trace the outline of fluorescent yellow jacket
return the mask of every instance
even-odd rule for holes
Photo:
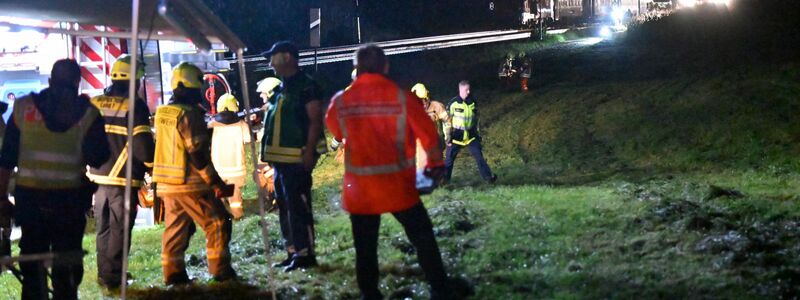
[[[448,110],[451,117],[452,131],[451,135],[452,143],[463,146],[471,143],[477,136],[477,130],[475,112],[475,101],[463,101],[457,96],[449,105]]]
[[[157,193],[162,196],[204,193],[211,190],[212,179],[217,176],[211,163],[200,171],[188,162],[189,154],[198,151],[204,151],[209,155],[209,139],[202,113],[196,108],[189,105],[179,104],[170,104],[158,108],[155,115],[156,144],[153,171],[153,181],[157,183]]]
[[[13,113],[14,121],[20,132],[19,156],[17,165],[16,184],[25,187],[41,189],[62,189],[79,188],[84,185],[83,177],[86,172],[86,164],[83,159],[82,148],[83,138],[98,115],[97,109],[91,106],[87,108],[83,116],[75,125],[63,132],[55,132],[48,129],[41,114],[34,104],[32,97],[25,97],[16,102]]]

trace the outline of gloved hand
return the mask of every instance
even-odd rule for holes
[[[424,175],[430,178],[436,183],[440,182],[444,176],[445,172],[445,168],[442,164],[441,166],[430,167],[426,167],[424,171],[423,172]]]

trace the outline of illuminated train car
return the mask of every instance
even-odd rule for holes
[[[525,0],[522,4],[531,15],[541,14],[541,18],[549,20],[570,22],[594,19],[600,19],[609,16],[614,9],[625,11],[629,11],[633,14],[646,11],[648,6],[654,0]],[[523,19],[527,15],[523,11]]]

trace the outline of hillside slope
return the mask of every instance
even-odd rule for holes
[[[685,21],[690,13],[695,21],[719,12],[707,10],[682,12],[660,21],[657,25],[646,24],[627,33],[589,46],[571,43],[532,53],[535,60],[534,89],[528,93],[507,90],[483,95],[481,108],[485,151],[490,163],[497,166],[505,183],[524,183],[535,177],[547,181],[566,173],[601,176],[636,171],[643,172],[778,168],[799,169],[795,158],[800,152],[800,123],[793,120],[800,112],[800,62],[789,44],[779,48],[763,48],[763,44],[748,44],[748,40],[739,40],[740,32],[723,33],[714,26],[701,27],[695,34],[717,37],[688,41],[678,38],[667,43],[657,35],[651,40],[642,40],[641,31],[672,26],[671,18]],[[729,24],[738,20],[736,14],[729,14],[715,22]],[[773,36],[788,44],[795,39],[774,31]]]

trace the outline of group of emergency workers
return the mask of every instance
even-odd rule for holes
[[[529,90],[528,82],[531,77],[533,69],[533,60],[523,51],[516,55],[512,52],[508,53],[498,69],[498,76],[501,80],[505,80],[508,85],[516,79],[519,79],[521,91],[526,92]]]
[[[128,100],[129,89],[138,89],[145,71],[142,64],[132,73],[130,56],[122,56],[111,68],[112,84],[104,94],[90,99],[77,93],[81,70],[74,60],[63,59],[54,64],[49,88],[19,99],[4,134],[0,151],[0,216],[14,219],[22,228],[21,255],[51,252],[80,254],[87,210],[93,205],[96,220],[98,283],[109,291],[122,286],[123,239],[130,240],[139,198],[135,189],[130,196],[128,223],[124,223],[126,162],[130,151],[133,157],[132,188],[143,187],[146,172],[152,178],[165,215],[161,260],[164,282],[168,285],[191,284],[185,265],[185,252],[196,225],[205,232],[208,269],[215,281],[235,280],[237,275],[231,264],[230,243],[233,219],[243,217],[241,190],[247,177],[244,145],[253,141],[249,124],[240,114],[237,99],[228,93],[217,101],[217,114],[207,124],[202,106],[203,71],[188,62],[175,66],[170,83],[174,95],[168,104],[158,107],[151,123],[147,107],[142,99]],[[261,80],[257,90],[265,103],[263,130],[254,140],[260,141],[261,168],[252,175],[276,199],[286,258],[272,266],[289,271],[317,266],[311,194],[312,172],[320,155],[328,151],[322,127],[328,127],[342,153],[345,173],[343,180],[343,208],[350,213],[356,256],[356,277],[364,299],[382,299],[378,286],[377,241],[381,213],[391,213],[402,225],[415,248],[434,299],[449,299],[452,294],[427,212],[420,200],[417,179],[420,174],[436,182],[449,182],[455,158],[462,148],[468,148],[477,162],[481,177],[489,183],[497,179],[482,156],[476,104],[467,81],[458,82],[459,94],[446,105],[430,99],[429,90],[421,83],[406,91],[386,77],[390,65],[382,49],[371,44],[357,49],[352,85],[336,94],[325,111],[321,89],[314,79],[298,67],[298,49],[291,42],[277,42],[265,54],[278,77]],[[83,276],[83,264],[79,262],[52,264],[53,295],[57,299],[78,299],[77,288]],[[47,278],[38,262],[21,263],[23,299],[46,299]],[[13,173],[15,202],[13,206],[7,197]],[[132,144],[128,144],[128,120],[133,117]],[[136,111],[128,111],[129,101],[136,101]],[[138,85],[128,86],[132,76]]]

